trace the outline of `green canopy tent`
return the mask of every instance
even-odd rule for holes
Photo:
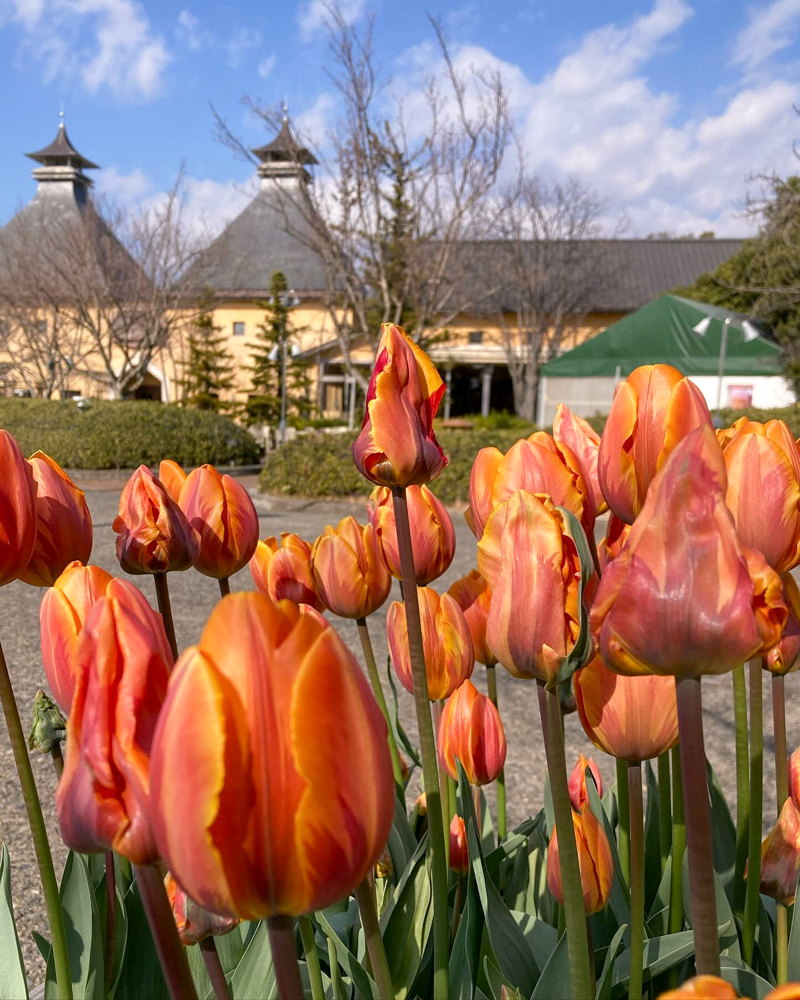
[[[540,394],[539,421],[544,425],[552,421],[555,403],[559,398],[583,415],[607,411],[616,382],[642,364],[668,363],[689,376],[697,378],[708,398],[712,388],[702,376],[718,377],[723,324],[729,318],[724,375],[762,383],[764,376],[770,377],[775,402],[767,405],[785,405],[787,391],[781,375],[782,367],[779,345],[764,331],[753,337],[753,326],[741,327],[747,316],[667,293],[620,320],[575,348],[544,364],[541,369],[542,383]],[[693,329],[708,316],[703,336]]]

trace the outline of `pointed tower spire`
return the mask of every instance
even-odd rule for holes
[[[285,183],[310,182],[311,176],[305,168],[319,163],[311,152],[297,141],[292,131],[288,113],[288,106],[284,102],[281,128],[273,140],[265,145],[252,149],[253,154],[259,158],[258,174],[262,177],[262,187],[271,186],[274,182]]]
[[[92,182],[83,170],[98,169],[97,165],[80,154],[69,139],[63,120],[61,120],[55,138],[48,146],[25,155],[39,164],[32,172],[32,176],[39,182],[39,193],[44,185],[56,184],[60,188],[70,186],[77,201],[83,203],[86,197],[85,190],[91,186]],[[63,118],[63,109],[59,114]]]

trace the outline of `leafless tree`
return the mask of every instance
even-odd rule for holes
[[[611,232],[604,232],[601,220],[604,204],[595,192],[576,178],[549,186],[533,178],[526,178],[499,221],[497,242],[481,249],[484,273],[490,273],[501,289],[494,300],[513,389],[516,413],[531,421],[535,420],[540,366],[558,354],[566,338],[578,331],[602,297],[603,289],[614,279],[606,239],[620,235],[624,222],[617,223]]]
[[[281,196],[292,199],[291,212],[284,213],[292,235],[312,248],[325,263],[327,306],[347,369],[364,388],[366,379],[351,363],[351,348],[366,345],[376,349],[382,322],[402,322],[416,341],[440,335],[458,314],[469,310],[493,291],[486,281],[470,284],[461,279],[471,271],[477,243],[493,231],[508,202],[497,193],[498,176],[513,138],[509,118],[508,93],[498,72],[474,68],[461,73],[451,57],[440,21],[430,18],[441,62],[439,75],[431,74],[409,117],[402,100],[390,97],[389,85],[375,67],[372,18],[362,30],[349,25],[337,6],[328,6],[328,26],[332,64],[327,71],[341,98],[342,116],[323,141],[302,137],[323,165],[313,184]],[[247,98],[246,104],[274,130],[281,126],[280,112]],[[244,145],[217,115],[218,135],[239,154],[253,159]]]
[[[137,211],[101,210],[92,202],[71,213],[44,212],[35,201],[15,217],[0,235],[0,311],[7,329],[6,347],[20,376],[33,394],[48,395],[74,377],[90,379],[114,399],[131,394],[142,382],[155,353],[165,349],[178,330],[192,319],[196,295],[183,280],[208,244],[208,236],[189,224],[181,179],[157,204]]]

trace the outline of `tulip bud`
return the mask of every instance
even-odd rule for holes
[[[788,782],[790,795],[796,807],[800,810],[800,747],[788,758]]]
[[[214,912],[249,919],[278,914],[296,915],[328,907],[353,891],[373,869],[386,845],[394,814],[395,791],[384,720],[358,663],[332,628],[325,628],[290,601],[274,603],[261,593],[236,593],[221,599],[209,618],[198,645],[184,651],[171,678],[166,699],[155,729],[150,773],[155,833],[162,858],[193,900]]]
[[[228,475],[220,475],[212,465],[204,465],[190,472],[180,491],[180,506],[189,522],[199,534],[201,550],[194,567],[203,574],[218,579],[227,579],[246,565],[254,554],[258,540],[258,516],[248,492],[240,482]]]
[[[536,678],[547,684],[553,683],[561,666],[572,651],[580,631],[580,604],[579,591],[581,568],[577,547],[561,514],[546,497],[542,499],[520,489],[492,511],[478,546],[478,568],[492,589],[487,628],[488,645],[504,667],[515,677]],[[525,613],[519,612],[524,600]]]
[[[427,483],[439,475],[447,460],[434,435],[433,420],[445,390],[444,383],[427,355],[396,325],[384,322],[376,361],[367,392],[365,414],[361,431],[353,446],[353,459],[361,474],[373,483],[390,487],[405,487]]]
[[[85,853],[115,851],[139,865],[155,862],[159,856],[154,839],[151,820],[149,761],[155,725],[166,693],[172,657],[160,615],[154,612],[140,591],[124,580],[113,580],[89,612],[80,637],[77,658],[77,680],[68,724],[65,765],[55,797],[62,838],[69,848]]]
[[[567,447],[575,454],[582,464],[585,481],[590,485],[593,493],[597,515],[604,513],[608,509],[599,484],[597,470],[600,436],[586,420],[576,415],[564,404],[558,402],[553,425],[553,437],[556,442]]]
[[[43,666],[52,693],[61,710],[69,714],[75,686],[77,666],[76,658],[79,636],[89,612],[99,598],[105,595],[108,586],[114,578],[98,566],[85,566],[73,561],[62,573],[51,588],[45,591],[40,607],[41,651]]]
[[[779,642],[770,650],[765,659],[765,667],[775,676],[782,676],[800,669],[800,592],[792,575],[788,572],[781,575],[783,590],[783,597],[788,609],[788,617]]]
[[[511,987],[507,986],[505,983],[501,985],[500,992],[500,996],[499,1000],[524,1000],[523,996],[519,988]]]
[[[778,986],[765,995],[764,1000],[800,1000],[800,983],[788,983]]]
[[[585,771],[588,767],[592,774],[598,795],[602,797],[602,780],[600,772],[593,758],[586,759],[585,755],[581,753],[577,763],[570,776],[568,783],[569,794],[572,808],[579,812],[584,804],[588,802],[588,796]]]
[[[554,506],[564,507],[576,516],[581,523],[588,537],[593,537],[596,514],[593,490],[581,462],[569,447],[554,440],[552,436],[544,432],[536,432],[528,438],[517,441],[504,456],[497,448],[484,448],[479,451],[472,468],[470,480],[470,507],[464,516],[477,539],[481,538],[492,511],[519,490],[549,498]]]
[[[317,610],[324,610],[325,606],[318,593],[311,564],[312,546],[295,533],[282,533],[280,547],[274,535],[258,543],[250,564],[250,572],[256,587],[274,601],[290,600],[297,604],[305,604]]]
[[[506,754],[506,741],[503,726],[497,709],[490,699],[479,692],[469,680],[465,680],[450,696],[443,709],[438,730],[438,752],[440,765],[454,780],[458,779],[456,759],[460,760],[470,785],[488,785],[498,777],[504,766]]]
[[[631,677],[619,675],[606,667],[598,654],[574,676],[574,687],[579,716],[586,735],[602,751],[621,760],[639,762],[657,757],[674,747],[678,740],[677,701],[675,679],[671,676],[644,675]]]
[[[777,900],[790,907],[794,901],[800,866],[800,814],[790,796],[783,804],[777,822],[762,843],[761,852],[760,892]]]
[[[444,700],[472,674],[474,663],[473,651],[468,627],[462,611],[448,594],[440,596],[435,590],[418,587],[418,596],[429,699],[433,701]],[[414,694],[413,679],[409,651],[405,603],[393,602],[387,614],[387,639],[393,665],[401,682],[410,693]]]
[[[218,915],[196,904],[176,882],[170,872],[164,877],[164,885],[173,914],[181,943],[187,947],[197,944],[211,936],[222,936],[230,932],[240,923],[239,919]]]
[[[426,795],[424,792],[420,794],[415,802],[414,808],[416,809],[419,816],[423,817],[427,815],[427,802]]]
[[[603,827],[585,803],[580,812],[572,812],[573,822],[586,915],[598,912],[605,907],[610,896],[613,874],[613,863],[608,839]],[[563,906],[563,896],[557,832],[554,827],[547,854],[547,885],[553,897]]]
[[[41,689],[36,692],[33,714],[33,723],[28,743],[30,750],[43,753],[50,753],[54,747],[66,738],[66,721],[55,702],[50,699]]]
[[[718,977],[710,975],[700,975],[685,981],[680,987],[660,993],[657,1000],[738,1000],[738,994],[735,988],[729,983]],[[769,997],[773,996],[772,992]]]
[[[456,813],[451,822],[449,830],[449,866],[451,870],[459,874],[465,874],[470,868],[467,834],[464,819]]]
[[[633,675],[651,673],[689,677],[728,672],[748,659],[766,652],[778,642],[787,616],[779,578],[757,550],[743,548],[725,502],[726,477],[723,456],[711,427],[701,427],[691,433],[676,447],[653,480],[646,501],[630,533],[628,542],[604,573],[590,614],[590,627],[605,664],[617,673]]]
[[[187,478],[187,474],[184,470],[177,462],[168,459],[160,461],[158,478],[169,494],[172,499],[177,503],[179,502],[181,489]]]
[[[373,524],[362,526],[352,517],[346,517],[334,528],[328,525],[316,541],[310,554],[311,564],[316,591],[324,606],[339,616],[354,619],[366,618],[384,604],[391,587],[391,577],[382,556]]]
[[[624,522],[631,524],[642,509],[651,482],[673,449],[693,430],[701,426],[711,427],[711,419],[705,399],[699,389],[678,370],[667,364],[640,366],[618,385],[600,442],[597,468],[600,487],[611,511]]]
[[[7,430],[0,430],[0,468],[2,472],[0,483],[0,586],[10,583],[24,573],[35,550],[37,531],[36,486],[31,466],[24,458],[14,437]]]
[[[185,570],[194,565],[199,553],[199,539],[179,506],[147,466],[142,465],[131,476],[120,497],[119,513],[112,526],[118,535],[116,549],[118,559],[123,570],[131,574],[161,573]]]
[[[771,420],[763,424],[743,418],[731,430],[736,431],[724,445],[724,457],[727,474],[726,502],[733,515],[742,544],[759,550],[774,569],[780,573],[791,569],[800,562],[800,452],[786,424],[779,420]]]
[[[47,587],[52,585],[68,564],[74,560],[84,563],[90,558],[93,537],[92,521],[84,495],[54,460],[38,450],[28,461],[36,484],[36,542],[30,561],[20,577],[24,582],[34,586]]]
[[[406,493],[410,529],[415,568],[418,586],[426,586],[442,575],[450,567],[455,551],[455,534],[451,518],[445,507],[427,486],[409,486]],[[402,574],[391,491],[385,487],[376,487],[371,494],[368,510],[369,519],[375,530],[379,541],[383,557],[391,575],[402,580]]]
[[[375,868],[375,876],[378,878],[387,878],[391,876],[393,870],[391,856],[387,848],[383,853],[377,862]]]
[[[476,661],[488,667],[496,665],[497,659],[488,647],[486,639],[486,631],[491,599],[491,592],[487,583],[478,571],[473,569],[470,573],[453,583],[447,592],[456,601],[464,614],[473,644],[473,650]]]

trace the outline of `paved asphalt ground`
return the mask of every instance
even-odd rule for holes
[[[4,725],[0,719],[0,839],[8,845],[12,866],[12,885],[20,935],[31,981],[43,979],[43,967],[30,932],[47,933],[43,902],[26,818]],[[498,667],[499,701],[508,739],[507,778],[510,827],[537,810],[542,805],[545,767],[534,684],[516,680]],[[16,582],[0,591],[0,633],[24,723],[27,728],[36,689],[46,686],[39,653],[38,590]],[[260,519],[261,537],[292,530],[312,541],[325,526],[349,514],[364,520],[363,504],[277,499],[254,494]],[[706,749],[731,804],[734,800],[734,737],[729,676],[703,680]],[[170,587],[179,648],[197,642],[206,617],[219,596],[216,582],[191,571],[170,575]],[[94,562],[119,575],[112,526],[123,482],[96,479],[84,483],[95,526]],[[50,757],[34,756],[34,766],[59,876],[67,853],[60,841],[53,803],[55,778]],[[452,567],[435,585],[442,591],[474,565],[476,544],[460,513],[453,512],[458,545]],[[594,754],[605,782],[614,782],[614,761],[590,746],[574,713],[566,719],[567,753],[570,765],[581,751]],[[787,680],[787,729],[790,749],[800,742],[800,680]],[[765,828],[774,816],[774,776],[771,739],[765,744]],[[369,621],[378,664],[386,662],[385,613],[389,602]],[[360,648],[354,624],[335,618],[335,626],[360,659]],[[412,698],[401,688],[401,720],[410,733],[414,731]],[[155,606],[155,594],[151,578],[131,577]],[[251,589],[250,574],[246,569],[232,580],[232,590]],[[765,685],[764,732],[772,733],[769,687]],[[472,680],[485,692],[483,668],[477,665]],[[255,489],[255,476],[246,483]],[[392,599],[399,599],[396,585]]]

